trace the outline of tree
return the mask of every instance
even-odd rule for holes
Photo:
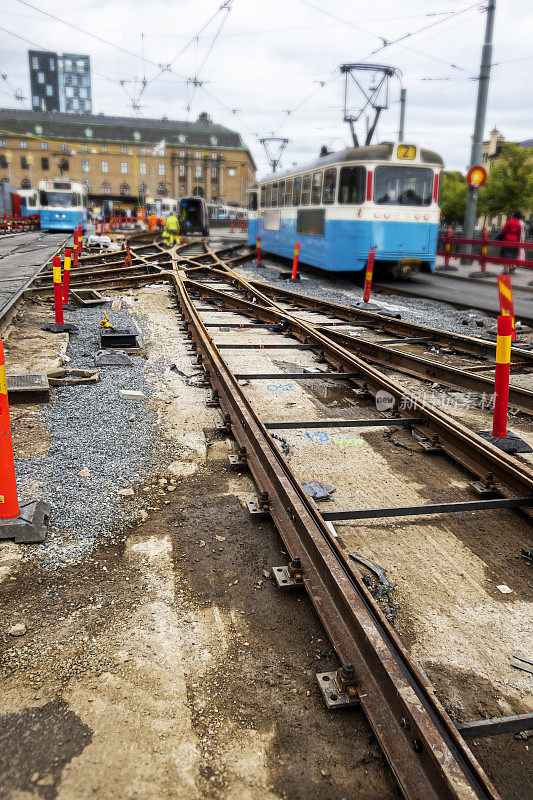
[[[458,171],[447,171],[442,173],[441,194],[440,202],[443,221],[448,223],[455,222],[462,220],[464,216],[466,200],[466,180],[464,175]]]
[[[492,217],[501,214],[510,215],[514,210],[533,211],[533,148],[525,148],[513,143],[508,143],[502,149],[502,153],[494,163],[489,174],[488,180],[479,192],[478,213]]]

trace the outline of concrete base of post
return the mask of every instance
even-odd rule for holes
[[[442,264],[444,265],[439,265],[435,268],[437,272],[444,271],[453,271],[457,273],[458,269],[457,267],[450,264],[448,265]]]
[[[292,272],[282,272],[280,273],[279,274],[279,279],[282,280],[291,280],[292,278]],[[301,281],[300,280],[300,276],[298,273],[295,278],[293,280]]]
[[[371,302],[360,301],[355,303],[355,307],[362,310],[375,311],[380,311],[382,310],[380,306],[376,304]]]
[[[57,324],[59,323],[49,323],[41,327],[42,331],[43,330],[55,333],[66,332],[70,332],[75,333],[79,332],[79,328],[71,323]]]
[[[497,277],[497,273],[495,273],[487,271],[478,270],[473,272],[469,273],[468,277],[471,278],[492,278]]]
[[[19,504],[19,515],[14,518],[5,520],[0,518],[0,539],[14,539],[15,543],[39,543],[45,541],[50,518],[51,508],[49,504],[43,501],[24,501]]]
[[[482,431],[478,432],[478,435],[506,453],[524,453],[533,452],[533,448],[516,434],[509,430],[508,429],[506,437],[494,437],[490,431]]]

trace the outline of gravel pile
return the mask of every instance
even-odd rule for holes
[[[47,455],[16,461],[16,471],[19,497],[45,499],[52,506],[51,523],[47,540],[33,551],[45,566],[56,566],[62,563],[71,563],[90,556],[96,537],[102,535],[113,539],[134,516],[134,503],[132,497],[118,494],[119,489],[127,489],[140,480],[158,460],[156,416],[150,409],[149,396],[156,388],[145,379],[145,359],[141,356],[132,356],[133,366],[99,367],[100,381],[96,385],[53,388],[51,402],[38,408],[37,414],[52,436]],[[117,328],[135,328],[132,318],[127,311],[110,311],[110,303],[98,308],[80,309],[70,314],[70,320],[79,327],[79,334],[70,335],[68,355],[71,359],[66,368],[94,370],[94,357],[99,348],[101,309],[105,309]],[[147,399],[127,400],[118,395],[121,388],[143,392]],[[86,469],[90,475],[81,478],[77,473]]]
[[[495,327],[495,319],[477,309],[457,309],[447,303],[419,298],[389,295],[373,291],[371,300],[390,316],[400,314],[402,319],[417,324],[423,324],[460,334],[491,338],[490,333]],[[233,268],[247,278],[290,289],[302,294],[318,297],[329,301],[351,306],[362,300],[362,286],[355,282],[352,276],[339,273],[318,273],[304,267],[299,270],[302,280],[293,282],[279,278],[280,273],[289,271],[291,267],[263,257],[262,262],[264,266],[258,268],[256,263],[251,260]]]

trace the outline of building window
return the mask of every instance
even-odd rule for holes
[[[53,72],[55,71],[55,63],[53,58],[50,58],[49,63],[50,67],[50,71]]]
[[[65,71],[72,71],[72,64],[71,60],[67,59],[66,59],[64,63],[64,67]]]
[[[195,153],[195,157],[198,159],[201,158],[201,151],[196,151]]]
[[[136,131],[134,131],[133,136],[134,140],[140,140],[141,137],[140,132]]]
[[[48,143],[46,142],[41,142],[40,145],[41,150],[47,150],[48,148]]]
[[[158,166],[158,173],[160,176],[164,176],[165,174],[165,164],[163,163],[159,163]]]
[[[186,170],[185,165],[180,165],[179,168],[179,177],[181,178],[185,178],[186,174]]]
[[[101,193],[104,195],[110,195],[111,193],[111,187],[109,183],[104,181],[101,185]]]
[[[68,150],[68,145],[66,144],[61,144],[61,149],[63,152],[67,152]]]
[[[29,163],[26,156],[22,156],[21,159],[21,168],[24,169],[29,169]]]
[[[197,165],[195,168],[195,178],[200,179],[201,179],[202,175],[202,169],[201,165]]]
[[[0,139],[0,147],[1,147],[5,148],[6,146],[6,141],[2,139]]]
[[[77,86],[78,84],[78,80],[77,76],[73,76],[71,79],[71,82],[72,86]]]
[[[167,196],[168,191],[167,187],[164,183],[160,183],[158,186],[158,194],[162,197]]]
[[[74,110],[78,110],[79,108],[79,102],[77,99],[73,99],[72,103],[72,107]]]
[[[83,157],[82,162],[82,170],[85,174],[86,173],[89,171],[89,163],[87,159]]]
[[[7,159],[5,155],[0,155],[0,168],[5,169],[9,168],[8,167],[8,163]],[[7,178],[3,178],[0,182],[0,185],[3,181],[7,180]]]
[[[37,57],[32,57],[32,67],[34,70],[38,70],[39,66],[39,62]]]
[[[27,141],[23,140],[21,141],[20,142],[20,148],[23,149],[27,149]]]
[[[109,165],[107,160],[103,160],[101,163],[101,169],[102,173],[108,173],[109,171]]]
[[[24,189],[30,189],[31,187],[31,181],[28,179],[26,178],[21,181],[21,188]]]
[[[121,146],[120,149],[121,154],[126,154],[127,152],[127,148],[125,146]]]
[[[45,171],[49,171],[49,158],[47,157],[42,157],[41,160],[41,169]]]
[[[43,72],[38,72],[38,83],[40,84],[44,84],[45,81]]]
[[[48,97],[52,97],[53,95],[53,88],[51,85],[47,85],[46,88],[46,94]]]
[[[130,191],[130,186],[126,183],[122,183],[120,186],[120,194],[121,196],[125,196],[129,195]]]
[[[100,147],[102,153],[107,153],[108,151],[108,147],[104,145]]]
[[[80,88],[79,93],[79,97],[84,99],[87,98],[87,89],[83,88]]]
[[[211,176],[212,180],[217,180],[218,170],[216,166],[212,166],[214,167],[211,167]]]
[[[217,153],[213,153],[215,152],[211,153],[211,156],[212,160],[217,160]]]
[[[141,156],[146,156],[146,149],[145,147],[141,147],[139,150],[140,157]]]
[[[84,61],[80,60],[78,60],[77,64],[78,72],[83,73],[84,71],[85,66]]]
[[[141,161],[139,164],[139,171],[141,175],[146,175],[147,173],[147,167],[146,162]]]
[[[33,107],[36,109],[39,108],[40,102],[40,98],[36,95],[34,95],[32,99],[33,103]]]
[[[180,158],[184,158],[185,156],[185,152],[184,150],[180,150],[179,152],[179,156]]]
[[[128,167],[127,162],[121,162],[121,173],[123,174],[127,174],[128,170]]]

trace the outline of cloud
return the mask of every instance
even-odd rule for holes
[[[406,137],[441,153],[449,168],[463,169],[468,164],[485,16],[476,7],[444,22],[445,15],[474,5],[466,0],[436,0],[434,9],[422,0],[380,0],[380,4],[326,0],[235,0],[219,38],[208,55],[211,40],[225,12],[220,12],[197,40],[192,37],[219,8],[222,0],[181,0],[170,5],[162,0],[110,0],[105,4],[82,0],[75,6],[65,0],[51,0],[43,9],[81,28],[76,31],[16,1],[2,17],[2,26],[49,50],[90,54],[93,72],[93,103],[95,112],[133,116],[132,99],[138,96],[144,76],[150,81],[140,99],[142,117],[194,118],[206,109],[214,120],[239,131],[257,159],[259,175],[267,171],[265,156],[256,138],[274,133],[292,139],[284,154],[284,166],[316,157],[322,143],[337,148],[351,141],[348,127],[342,120],[343,84],[338,72],[339,63],[359,61],[380,45],[380,37],[391,41],[425,26],[433,26],[373,55],[369,60],[399,66],[407,92]],[[493,68],[485,134],[496,124],[508,139],[519,140],[532,137],[528,111],[531,81],[529,32],[533,23],[533,4],[501,0],[496,16],[494,62],[507,62]],[[31,46],[1,30],[2,67],[12,87],[20,87],[29,98],[27,48]],[[399,83],[392,80],[389,106],[378,124],[377,140],[395,138],[399,121]],[[17,106],[5,83],[0,84],[4,106]],[[185,80],[195,75],[207,54],[198,78],[205,85],[194,87]],[[171,62],[182,78],[156,67]],[[106,40],[114,46],[92,38],[89,33]],[[336,16],[354,23],[344,25]],[[186,51],[175,57],[189,41]],[[331,81],[321,88],[318,81]],[[125,54],[120,47],[139,56]]]

